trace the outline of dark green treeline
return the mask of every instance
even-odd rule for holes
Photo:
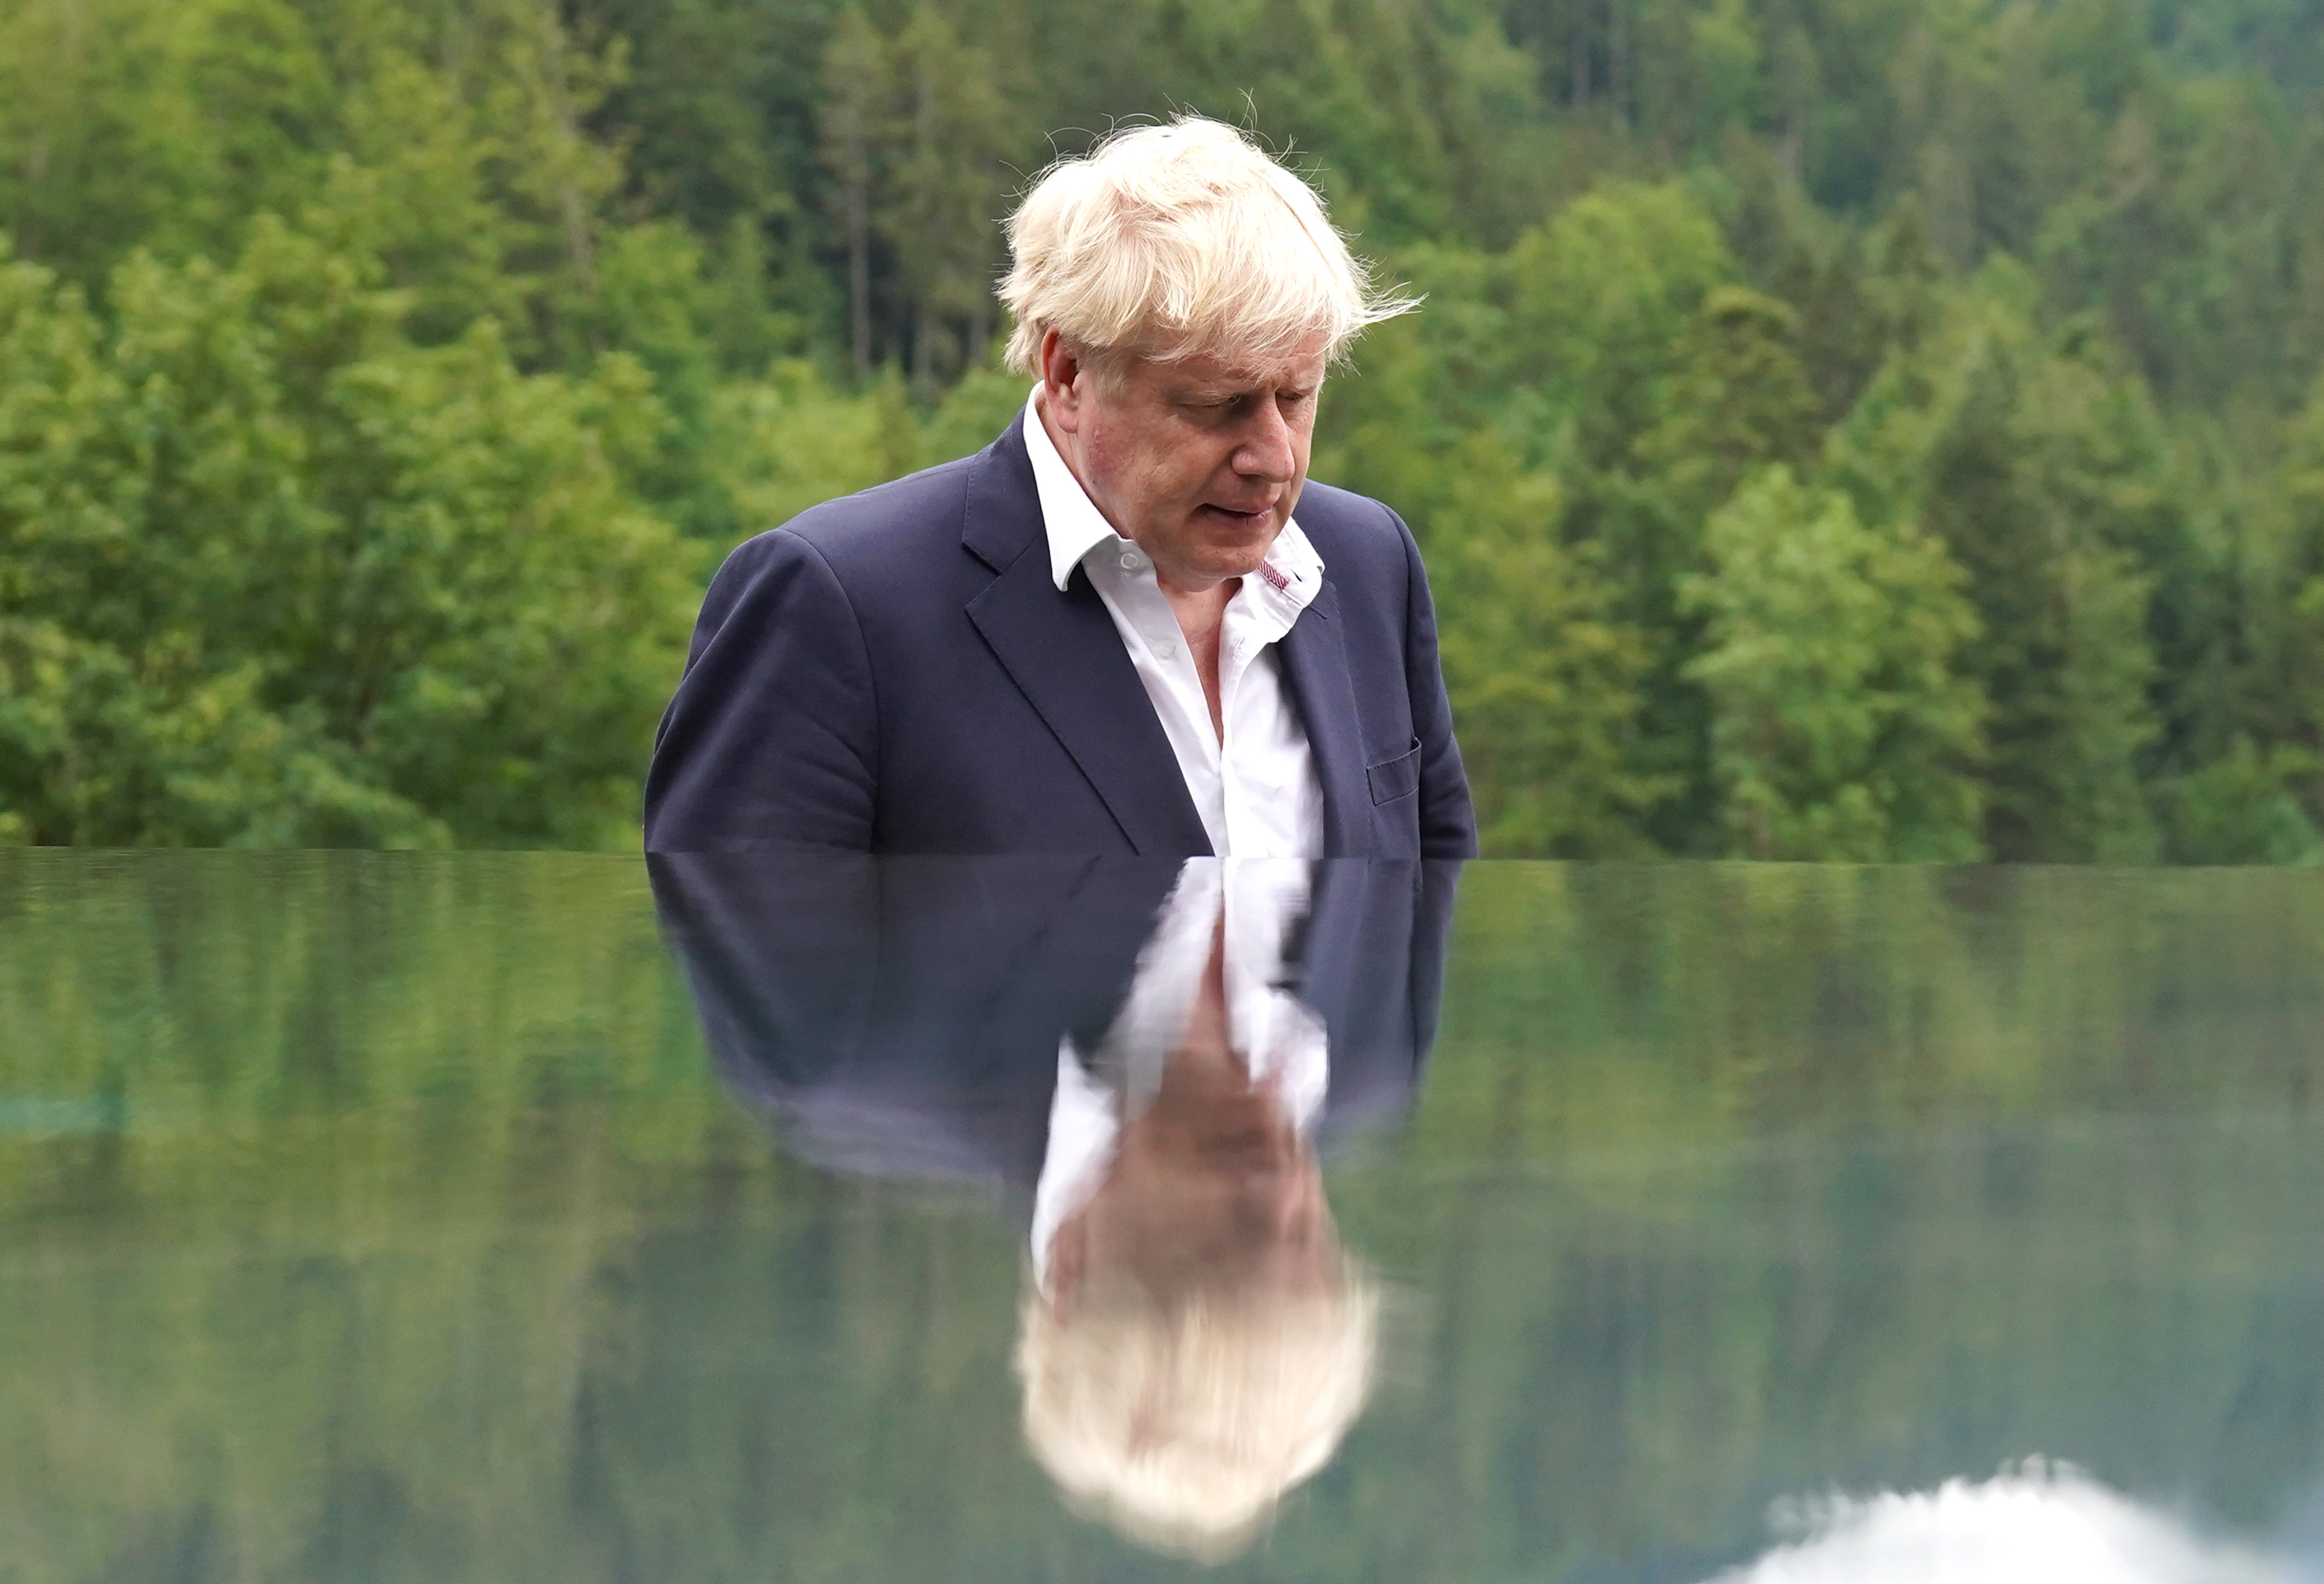
[[[2324,841],[2324,5],[2318,0],[6,0],[0,17],[0,839],[35,842],[586,845],[632,841],[637,775],[703,579],[725,548],[811,502],[981,446],[1022,396],[992,365],[1000,215],[1038,168],[1120,118],[1190,108],[1245,123],[1314,174],[1361,247],[1429,298],[1422,313],[1373,333],[1329,391],[1315,474],[1388,498],[1420,533],[1444,610],[1446,665],[1494,852],[2294,862]]]

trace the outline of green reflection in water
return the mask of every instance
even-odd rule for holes
[[[1009,1358],[1020,1267],[1016,1229],[990,1205],[787,1164],[715,1083],[636,861],[563,857],[21,853],[0,862],[0,1579],[1002,1579],[1183,1575],[1064,1513],[1019,1448]],[[1331,1179],[1342,1228],[1402,1293],[1388,1381],[1334,1466],[1296,1496],[1266,1543],[1213,1576],[1328,1579],[1697,1579],[1762,1547],[1766,1504],[1785,1491],[1924,1485],[2036,1451],[2076,1460],[2120,1489],[2264,1533],[2324,1476],[2324,1132],[2312,1095],[2324,1068],[2324,880],[2308,875],[1475,865],[1465,877],[1439,1048],[1409,1127],[1342,1151]]]

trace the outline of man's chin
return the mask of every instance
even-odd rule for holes
[[[1199,557],[1204,573],[1221,578],[1238,577],[1256,573],[1278,534],[1281,521],[1271,514],[1244,520],[1231,519],[1206,510],[1197,514]]]

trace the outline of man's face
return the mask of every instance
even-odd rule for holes
[[[1123,1129],[1112,1169],[1086,1206],[1086,1260],[1091,1272],[1130,1276],[1151,1296],[1167,1300],[1202,1291],[1314,1292],[1331,1286],[1338,1270],[1337,1242],[1315,1155],[1286,1114],[1273,1086],[1251,1087],[1238,1061],[1190,1059],[1184,1054],[1173,1063],[1151,1107]]]
[[[1061,1297],[1087,1283],[1098,1290],[1121,1290],[1124,1284],[1168,1306],[1203,1292],[1261,1293],[1278,1297],[1330,1291],[1340,1278],[1339,1247],[1314,1154],[1286,1112],[1275,1084],[1252,1084],[1243,1061],[1229,1048],[1216,960],[1186,1037],[1171,1057],[1148,1108],[1122,1128],[1110,1169],[1087,1202],[1061,1225],[1051,1246],[1052,1267]]]
[[[1163,364],[1133,358],[1117,372],[1102,373],[1083,364],[1053,331],[1044,347],[1045,407],[1065,442],[1062,448],[1093,500],[1111,524],[1151,556],[1163,582],[1178,589],[1201,590],[1254,572],[1289,517],[1306,477],[1316,402],[1327,364],[1322,336],[1280,364],[1258,367],[1209,355]]]

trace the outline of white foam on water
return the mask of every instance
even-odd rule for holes
[[[2074,1469],[2026,1463],[1982,1483],[1955,1478],[1932,1490],[1790,1503],[1778,1509],[1777,1524],[1796,1537],[1748,1566],[1721,1574],[1711,1584],[2315,1584],[2317,1575],[2269,1556],[2202,1537],[2181,1522],[2109,1490]]]

